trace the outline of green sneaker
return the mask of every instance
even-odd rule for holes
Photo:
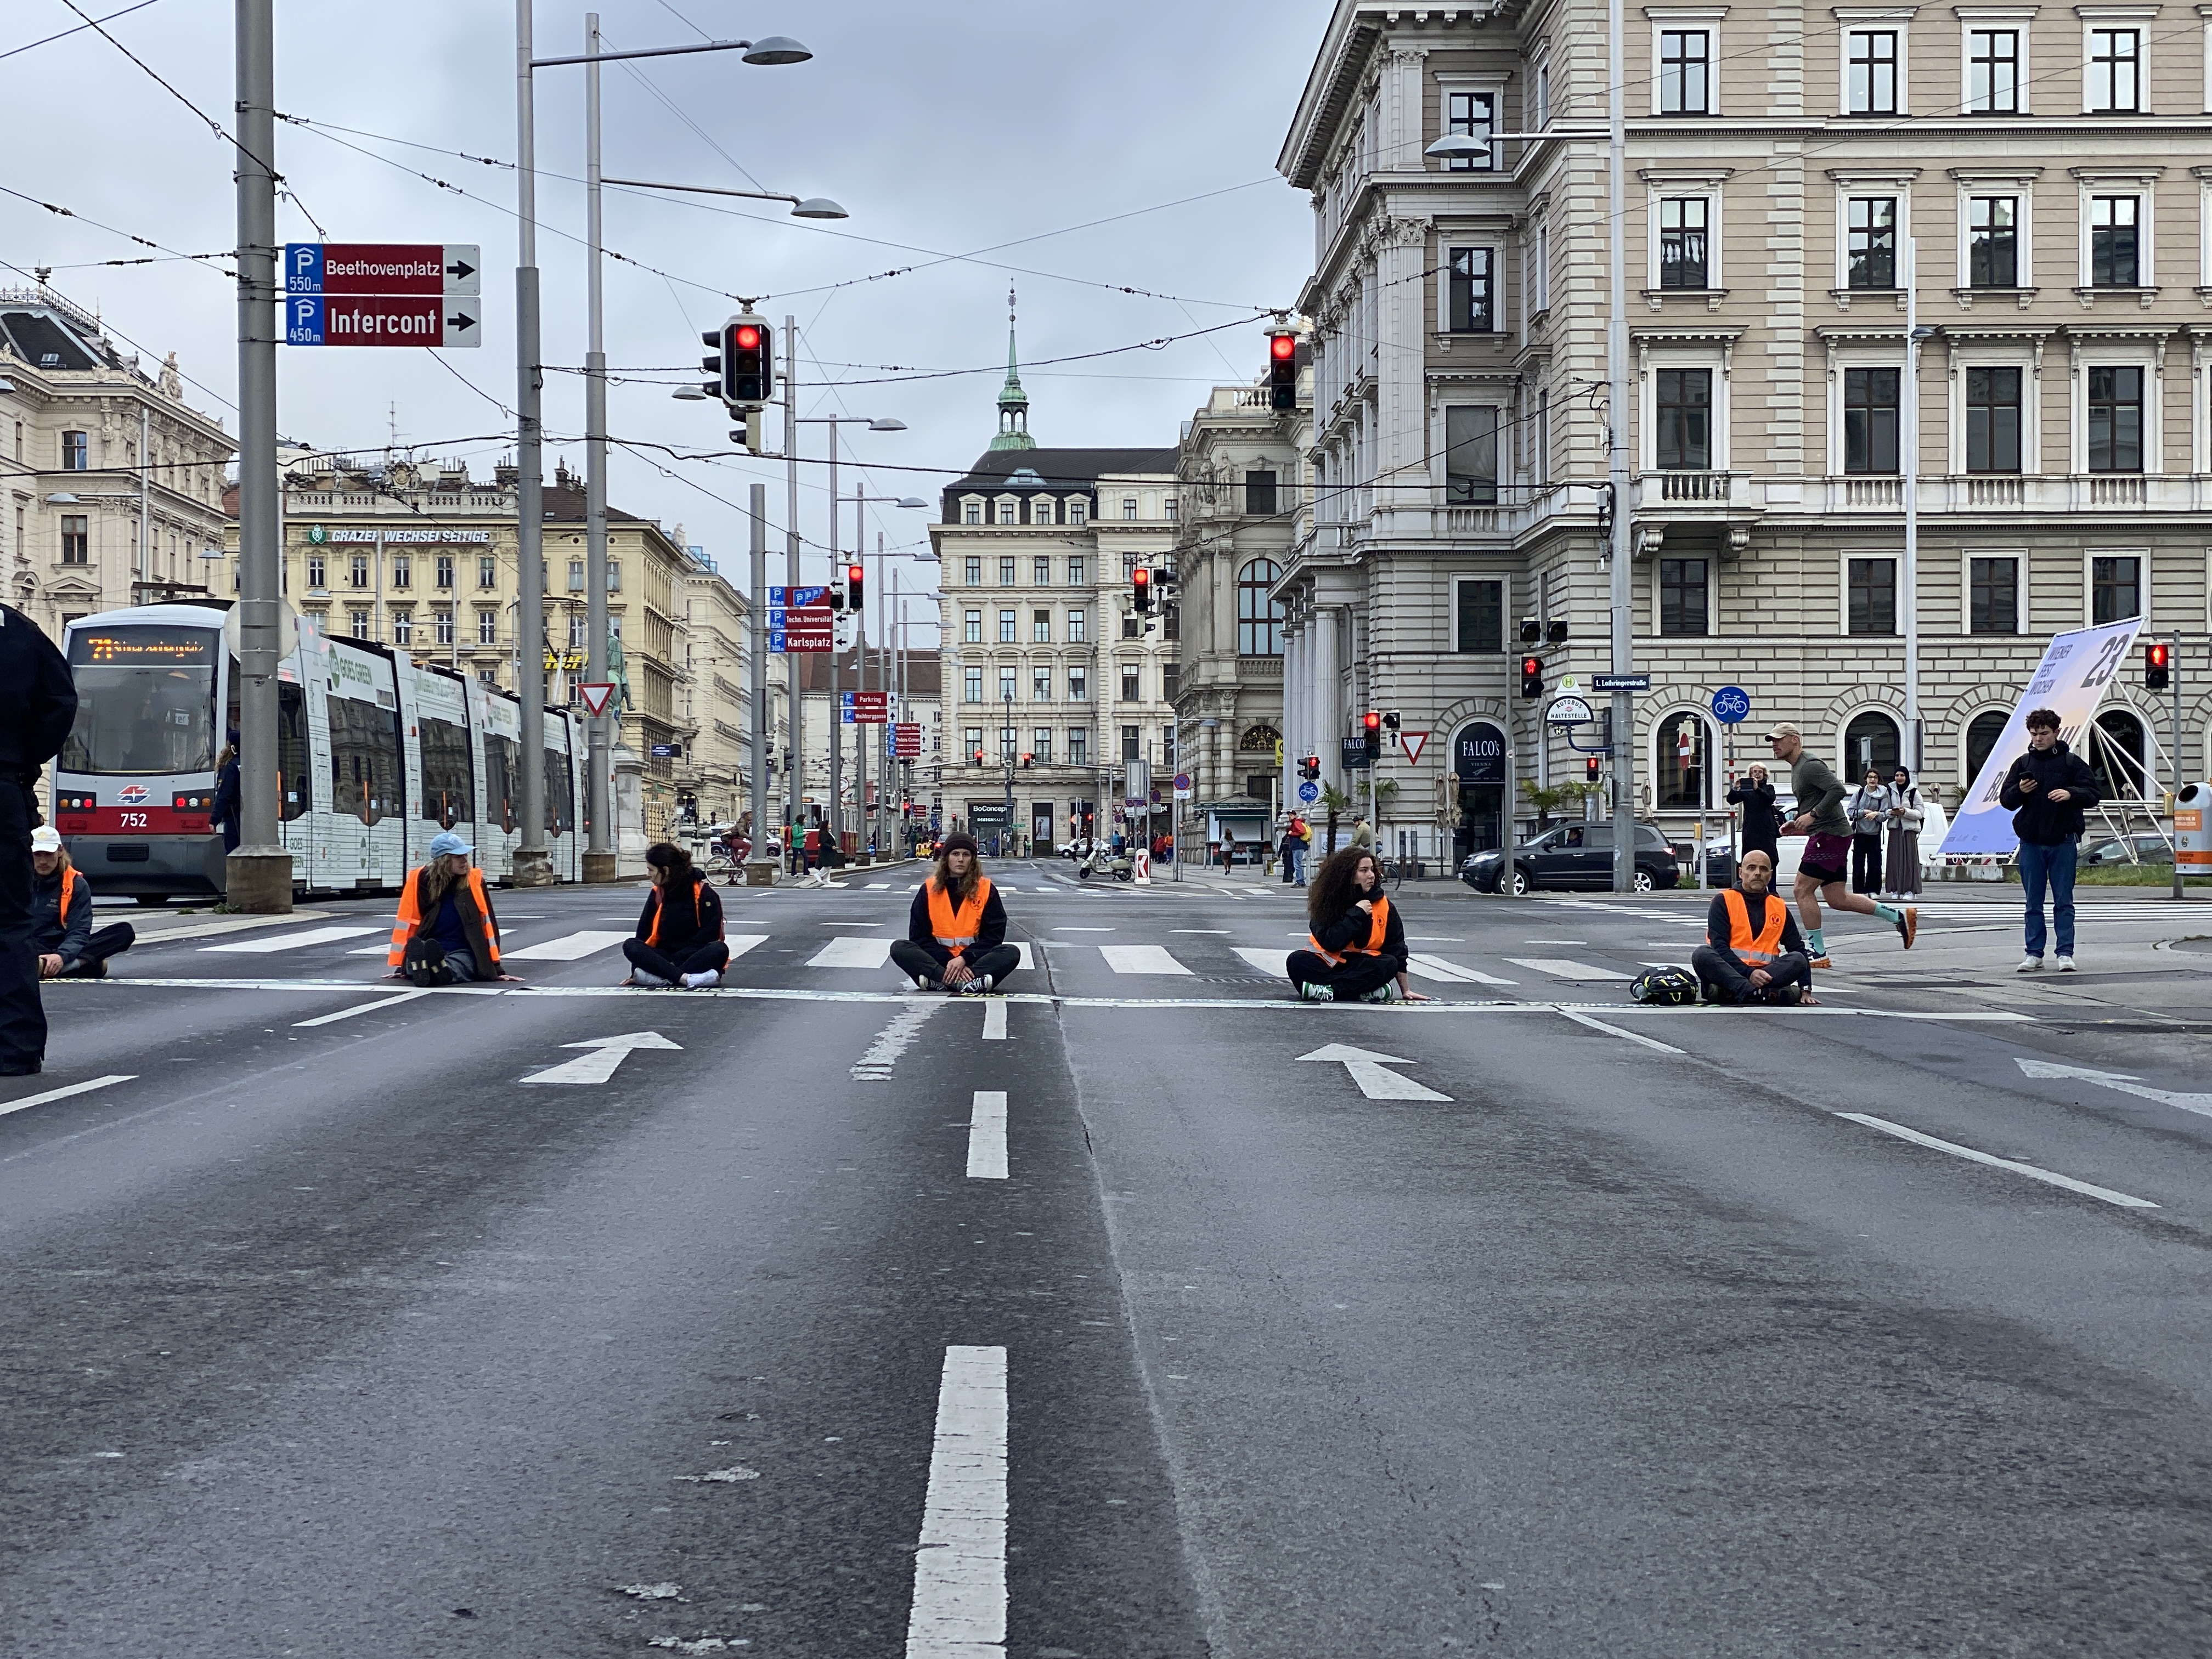
[[[1333,987],[1320,984],[1303,983],[1297,988],[1300,1000],[1318,1002],[1332,1002],[1336,999]]]

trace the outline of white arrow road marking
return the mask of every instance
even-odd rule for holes
[[[2016,1063],[2026,1075],[2034,1078],[2077,1079],[2177,1108],[2195,1114],[2212,1117],[2212,1093],[2189,1093],[2165,1091],[2144,1085],[2131,1074],[2117,1073],[2016,1056]]]
[[[966,1174],[969,1178],[1006,1179],[1008,1175],[1006,1139],[1007,1098],[1006,1091],[975,1091],[973,1095]]]
[[[133,1079],[136,1074],[112,1074],[12,1101],[0,1102],[0,1115],[6,1115],[52,1102]]]
[[[1434,1091],[1407,1078],[1387,1070],[1386,1066],[1414,1063],[1395,1057],[1342,1044],[1332,1044],[1297,1058],[1303,1061],[1341,1062],[1367,1099],[1449,1101],[1453,1097]]]
[[[1943,1152],[1960,1158],[2027,1176],[2030,1178],[2124,1207],[2147,1209],[2160,1207],[2154,1202],[2083,1182],[2021,1162],[2001,1158],[1939,1139],[1875,1116],[1854,1112],[1837,1112],[1837,1115],[1920,1146]]]
[[[680,1046],[656,1032],[646,1031],[586,1040],[562,1045],[565,1048],[589,1050],[586,1054],[519,1079],[525,1084],[599,1085],[610,1081],[628,1054],[637,1049],[680,1050]]]
[[[933,996],[928,1000],[911,1004],[895,1015],[850,1068],[850,1075],[854,1080],[888,1081],[896,1060],[914,1040],[925,1022],[945,1003]]]
[[[945,1354],[905,1651],[910,1659],[1000,1659],[1006,1634],[1007,1425],[1006,1348],[951,1346]]]
[[[632,931],[584,930],[505,951],[503,955],[508,960],[575,961],[599,953],[635,935]]]

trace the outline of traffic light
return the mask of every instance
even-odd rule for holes
[[[1601,781],[1601,763],[1597,755],[1586,756],[1585,767],[1585,778],[1588,782],[1595,784]]]
[[[1367,758],[1370,763],[1381,758],[1382,743],[1382,715],[1377,711],[1365,711],[1362,718],[1363,738]]]
[[[1133,606],[1138,614],[1147,614],[1151,611],[1152,601],[1152,571],[1146,567],[1140,565],[1134,567],[1132,574]]]
[[[1027,770],[1031,769],[1033,763],[1033,754],[1024,751],[1020,757],[1021,769]]]
[[[1523,617],[1520,624],[1520,635],[1522,644],[1535,645],[1542,642],[1542,625],[1540,620],[1534,617]]]
[[[1298,770],[1301,780],[1307,781],[1318,781],[1321,771],[1321,763],[1318,756],[1308,756],[1301,758],[1298,763]]]
[[[971,763],[978,768],[985,765],[985,751],[980,747],[973,751],[971,757]]]
[[[1286,331],[1274,331],[1270,335],[1270,363],[1269,381],[1271,410],[1279,411],[1293,410],[1296,401],[1297,366],[1295,360],[1297,343],[1295,335]]]
[[[720,337],[722,401],[734,408],[764,404],[774,394],[774,367],[772,332],[764,319],[749,313],[727,319]]]
[[[1382,723],[1384,729],[1393,733],[1400,732],[1401,728],[1401,715],[1400,711],[1383,711],[1382,717]]]
[[[2147,643],[2145,649],[2144,689],[2149,691],[2165,690],[2170,684],[2171,646],[2167,641],[2154,641]]]
[[[1521,692],[1524,698],[1532,700],[1540,697],[1544,692],[1543,665],[1541,658],[1532,653],[1521,658]]]
[[[833,580],[827,588],[826,601],[833,615],[842,612],[845,605],[845,598],[842,586]]]
[[[863,565],[855,563],[847,567],[846,576],[845,602],[848,609],[856,614],[862,611],[863,587],[865,570]]]

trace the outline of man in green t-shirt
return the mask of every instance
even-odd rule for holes
[[[1776,759],[1791,768],[1791,784],[1798,815],[1780,827],[1784,835],[1804,834],[1809,837],[1795,879],[1794,893],[1814,968],[1831,967],[1825,947],[1821,901],[1836,909],[1875,915],[1897,928],[1905,949],[1911,949],[1917,933],[1917,907],[1896,908],[1849,890],[1846,878],[1850,847],[1850,825],[1841,805],[1847,791],[1830,767],[1804,748],[1799,727],[1786,722],[1773,726],[1765,736]]]

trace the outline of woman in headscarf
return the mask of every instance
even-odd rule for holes
[[[1908,768],[1901,764],[1896,769],[1888,792],[1890,798],[1884,888],[1892,897],[1915,897],[1922,888],[1922,870],[1918,841],[1925,812]]]

